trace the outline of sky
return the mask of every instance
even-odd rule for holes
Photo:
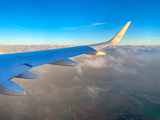
[[[160,0],[96,0],[0,0],[0,45],[19,45],[24,44],[28,45],[35,44],[54,44],[65,45],[70,44],[74,45],[85,44],[90,44],[107,41],[111,39],[128,21],[132,21],[132,22],[122,40],[118,45],[160,45],[160,17],[159,13],[160,9]]]

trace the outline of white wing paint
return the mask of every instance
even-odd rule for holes
[[[46,64],[59,65],[69,66],[73,66],[77,65],[77,63],[69,59],[68,58],[83,54],[98,55],[102,55],[106,54],[97,50],[117,43],[120,41],[131,22],[127,22],[125,26],[110,40],[107,42],[100,43],[91,45],[82,46],[66,48],[54,49],[37,51],[27,52],[16,53],[6,54],[1,54],[0,57],[0,94],[15,95],[26,95],[26,91],[24,90],[18,85],[12,81],[10,80],[15,77],[20,78],[29,79],[33,79],[37,78],[37,76],[29,71],[27,71],[33,67],[34,67]]]

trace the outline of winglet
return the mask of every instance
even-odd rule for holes
[[[131,22],[130,20],[129,22],[127,22],[119,32],[110,40],[106,42],[96,44],[90,45],[89,46],[97,50],[101,48],[102,48],[115,44],[119,42],[123,36],[129,26]]]
[[[118,43],[121,39],[126,31],[131,22],[127,22],[123,28],[109,41],[111,45]]]

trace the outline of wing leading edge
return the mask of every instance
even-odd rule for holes
[[[90,45],[73,47],[67,48],[54,49],[37,51],[27,52],[16,53],[6,54],[1,54],[0,57],[0,66],[1,64],[0,73],[0,94],[15,95],[25,95],[26,93],[21,87],[12,81],[10,80],[15,77],[19,78],[30,79],[34,79],[38,77],[34,74],[28,71],[30,69],[33,67],[34,67],[46,64],[59,65],[69,66],[73,66],[77,65],[77,63],[69,59],[68,58],[83,54],[96,55],[104,55],[105,53],[97,50],[117,43],[120,41],[131,22],[127,22],[121,30],[110,40],[106,42],[95,44]]]

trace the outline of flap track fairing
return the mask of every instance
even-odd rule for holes
[[[37,79],[39,77],[33,73],[29,71],[26,71],[14,77],[18,78],[29,79]]]
[[[64,59],[64,60],[57,61],[57,62],[50,63],[48,64],[55,65],[68,66],[77,66],[78,64],[78,63],[72,60],[68,59]]]
[[[17,84],[10,80],[7,80],[7,81],[0,83],[0,94],[11,95],[26,95],[26,91]]]

